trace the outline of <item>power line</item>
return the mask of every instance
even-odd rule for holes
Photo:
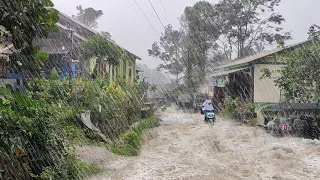
[[[163,4],[162,0],[160,0],[162,7],[167,17],[168,17],[167,11],[166,10]]]
[[[153,5],[151,1],[152,0],[149,0],[150,5],[152,6],[153,10],[155,13],[158,19],[163,27],[164,29],[165,27],[160,18]]]
[[[158,33],[150,21],[140,7],[136,1],[137,0],[134,0],[135,3],[138,7],[141,12],[149,23],[152,28],[156,33],[159,37],[160,37],[159,33]]]

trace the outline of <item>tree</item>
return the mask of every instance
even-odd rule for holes
[[[262,69],[263,75],[260,79],[265,78],[269,78],[273,79],[276,84],[283,92],[286,99],[287,100],[309,101],[311,99],[319,101],[320,95],[320,73],[319,69],[320,63],[319,59],[320,57],[320,46],[319,41],[310,41],[301,45],[293,50],[289,48],[287,52],[285,48],[282,54],[274,56],[273,59],[278,62],[285,62],[287,65],[276,71],[271,71],[268,69]],[[274,73],[280,74],[280,76],[274,76],[273,77]]]
[[[19,1],[21,0],[2,0],[0,3],[0,15],[1,13],[0,25],[4,28],[0,28],[1,34],[5,37],[5,41],[9,41],[13,43],[15,48],[18,50],[12,53],[11,63],[19,72],[23,71],[29,74],[39,74],[36,72],[43,65],[43,61],[47,59],[48,55],[44,53],[41,53],[39,48],[33,47],[32,43],[34,39],[47,37],[49,32],[58,31],[58,27],[56,25],[59,19],[58,12],[53,7],[53,3],[49,0]]]
[[[116,42],[112,39],[112,36],[109,32],[103,31],[101,33],[102,37],[103,36],[108,40],[114,43]]]
[[[118,65],[120,57],[126,53],[116,45],[113,43],[107,40],[104,35],[98,34],[97,34],[87,39],[89,40],[80,43],[79,46],[80,53],[83,58],[84,59],[88,61],[88,60],[92,58],[96,58],[96,65],[97,63],[96,69],[98,74],[100,75],[104,75],[105,73],[106,66],[107,64],[112,65]]]
[[[311,43],[302,46],[298,48],[293,51],[289,51],[283,55],[277,56],[277,60],[286,62],[288,64],[278,72],[280,72],[281,76],[275,79],[276,84],[283,90],[287,99],[292,100],[310,100],[311,98],[315,98],[319,100],[320,94],[319,86],[320,80],[320,73],[319,69],[320,65],[320,47],[319,42],[314,43],[310,42]]]
[[[85,25],[91,28],[97,28],[98,25],[97,20],[98,19],[103,15],[103,11],[101,10],[95,10],[95,9],[90,7],[85,9],[80,5],[76,7],[79,12],[77,15],[73,15],[73,19],[74,18]]]
[[[154,42],[151,49],[148,49],[149,56],[152,56],[160,59],[163,63],[159,65],[158,69],[164,69],[169,70],[170,73],[176,75],[176,81],[180,80],[179,79],[179,75],[184,72],[185,68],[184,64],[183,53],[184,49],[183,42],[184,33],[183,32],[178,30],[174,30],[172,26],[169,23],[169,25],[165,27],[165,31],[160,38],[160,42]]]
[[[215,48],[215,42],[220,35],[219,26],[212,26],[211,22],[213,22],[214,14],[214,10],[213,5],[205,1],[201,1],[196,3],[193,7],[186,7],[181,19],[181,23],[184,28],[186,34],[185,41],[184,40],[187,50],[188,58],[186,58],[188,68],[186,79],[189,83],[193,84],[196,82],[202,82],[206,74],[208,62],[208,56],[209,50]]]
[[[320,26],[319,26],[315,24],[313,25],[309,28],[308,36],[309,34],[309,39],[315,39],[313,40],[317,41],[319,40],[320,30]]]
[[[261,0],[257,1],[247,0],[222,0],[214,6],[216,21],[212,23],[221,27],[221,34],[220,38],[223,49],[229,49],[228,58],[232,59],[232,53],[235,52],[237,58],[241,58],[255,52],[254,47],[256,44],[260,46],[266,44],[272,44],[276,42],[278,43],[281,41],[286,40],[291,38],[290,33],[284,31],[280,26],[285,20],[282,15],[275,12],[274,8],[280,4],[281,0]]]

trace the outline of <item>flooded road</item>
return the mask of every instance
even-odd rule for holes
[[[104,177],[95,177],[91,179],[120,179],[135,180],[146,179],[176,179],[195,180],[193,179],[210,180],[215,179],[219,180],[238,179],[302,179],[320,179],[320,141],[315,141],[289,137],[279,138],[273,137],[262,130],[258,128],[242,126],[237,125],[231,121],[219,118],[214,126],[203,123],[203,116],[198,114],[185,113],[168,109],[162,116],[161,126],[145,133],[144,138],[144,144],[138,157],[119,157],[108,152],[102,147],[82,147],[77,150],[79,154],[83,159],[96,162],[104,166],[108,172],[108,176]]]

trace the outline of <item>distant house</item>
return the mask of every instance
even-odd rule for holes
[[[45,75],[49,75],[51,70],[55,68],[58,70],[61,77],[74,77],[79,75],[83,76],[88,74],[89,65],[85,63],[80,63],[82,62],[77,51],[76,45],[80,42],[85,41],[92,36],[98,33],[98,32],[92,29],[70,17],[60,12],[59,13],[59,22],[56,24],[59,28],[59,32],[50,33],[48,37],[44,39],[39,39],[34,41],[34,45],[39,46],[41,51],[49,54],[49,60],[46,64],[44,71]],[[106,64],[104,73],[109,73],[111,81],[119,77],[124,78],[129,82],[133,82],[136,76],[136,71],[135,67],[136,61],[139,57],[127,51],[132,58],[128,59],[121,59],[118,66],[110,66]]]
[[[278,103],[284,101],[283,93],[281,91],[276,85],[273,79],[267,78],[261,78],[263,74],[263,69],[268,69],[271,71],[275,71],[281,68],[287,64],[284,62],[275,61],[272,57],[275,55],[281,54],[294,49],[303,46],[311,41],[306,41],[300,43],[288,46],[285,48],[278,48],[271,50],[262,52],[242,59],[236,60],[222,66],[216,68],[215,72],[212,74],[212,78],[216,83],[214,90],[214,100],[218,102],[222,103],[224,98],[227,96],[237,97],[244,100],[254,103]],[[273,73],[273,78],[280,75]]]

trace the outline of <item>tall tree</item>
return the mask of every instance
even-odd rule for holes
[[[220,35],[220,31],[218,26],[212,26],[211,24],[214,20],[214,11],[213,5],[205,1],[201,1],[196,3],[193,7],[186,7],[181,19],[181,23],[186,33],[185,44],[187,46],[188,58],[185,59],[189,62],[185,64],[193,67],[193,70],[189,69],[186,73],[190,73],[194,75],[186,75],[187,79],[192,78],[197,78],[193,80],[193,82],[197,81],[200,82],[205,79],[206,73],[206,69],[208,62],[208,58],[209,50],[215,47],[215,42]]]
[[[309,28],[308,36],[309,34],[309,39],[314,39],[316,41],[320,40],[319,37],[320,39],[319,35],[320,37],[320,26],[315,24],[313,25]]]
[[[106,39],[104,35],[98,34],[93,36],[86,41],[80,43],[79,46],[80,53],[84,60],[88,61],[92,58],[96,58],[96,62],[97,66],[96,67],[97,72],[100,76],[105,74],[106,66],[107,64],[112,65],[118,65],[121,55],[124,54],[120,48],[118,46]]]
[[[98,19],[103,15],[103,11],[101,10],[95,10],[95,9],[90,7],[85,9],[80,5],[76,7],[78,11],[79,11],[77,15],[73,15],[73,19],[74,18],[80,22],[91,28],[97,28],[98,26],[97,19]]]
[[[283,32],[283,28],[280,26],[285,20],[281,14],[275,12],[274,8],[280,4],[281,0],[260,0],[256,1],[248,0],[222,0],[214,6],[216,20],[215,24],[220,26],[222,34],[220,38],[224,40],[223,44],[224,48],[228,48],[230,51],[229,58],[232,59],[232,53],[236,53],[236,58],[241,58],[255,52],[255,45],[274,44],[272,43],[283,41],[291,38],[290,33],[288,32]]]
[[[176,77],[176,81],[180,80],[179,79],[179,75],[184,72],[185,68],[185,63],[183,57],[184,45],[183,47],[184,34],[183,32],[178,30],[174,30],[172,26],[170,25],[169,25],[165,27],[165,31],[160,38],[160,42],[154,42],[151,49],[148,49],[149,56],[152,56],[160,59],[163,63],[159,65],[158,69],[164,69],[169,70],[170,73],[175,75]]]

